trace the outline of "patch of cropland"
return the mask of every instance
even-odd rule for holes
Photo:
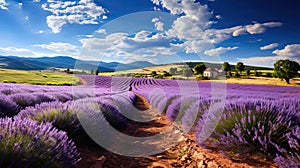
[[[78,77],[67,74],[62,73],[58,73],[43,71],[34,71],[16,70],[4,69],[0,69],[0,82],[7,83],[31,84],[40,85],[77,85],[81,84],[81,80]]]
[[[43,86],[0,83],[0,90],[0,151],[0,167],[17,167],[23,165],[30,167],[84,167],[88,166],[109,167],[153,167],[157,166],[174,167],[187,167],[213,165],[224,167],[229,167],[234,164],[238,167],[246,166],[255,167],[262,158],[268,161],[260,163],[259,167],[269,167],[269,162],[276,167],[297,167],[300,163],[300,115],[300,87],[248,85],[173,80],[115,77],[106,77],[87,75],[79,75],[86,83],[82,86]],[[134,157],[128,157],[115,154],[98,146],[93,140],[115,147],[121,146],[130,153],[147,151],[144,145],[152,144],[151,152],[160,151],[160,147],[173,142],[174,138],[180,142],[175,154],[171,152],[174,147],[164,152],[159,152],[150,157]],[[127,136],[140,137],[147,137],[166,132],[166,136],[152,141],[134,141],[131,147],[127,145],[124,139],[110,131],[111,129]],[[224,162],[207,155],[199,154],[206,148],[210,148],[222,154]],[[243,156],[255,156],[252,163],[242,161]],[[192,135],[196,143],[191,144],[191,140],[181,139]],[[89,131],[85,126],[89,124]],[[133,147],[138,145],[138,149]]]

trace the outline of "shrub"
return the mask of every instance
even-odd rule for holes
[[[198,100],[198,98],[194,97],[181,97],[176,99],[167,107],[166,114],[169,120],[174,121],[181,123],[181,120],[184,115],[186,111],[192,104],[194,102]]]
[[[0,94],[0,118],[7,117],[11,117],[18,114],[19,110],[19,108],[17,104],[10,99],[5,95]]]
[[[99,98],[97,101],[99,105],[99,109],[102,113],[103,115],[110,125],[117,129],[122,131],[126,129],[127,127],[127,120],[118,109],[117,107],[113,105],[114,104],[106,100]]]
[[[59,131],[55,128],[49,123],[42,124],[38,124],[34,121],[26,119],[21,119],[13,120],[10,118],[4,118],[0,120],[0,167],[75,167],[77,162],[80,160],[79,154],[76,149],[76,147],[72,141],[68,138],[65,132]]]
[[[235,152],[244,153],[262,153],[271,158],[277,158],[277,161],[282,161],[283,158],[288,159],[288,157],[282,157],[285,156],[292,156],[299,159],[297,155],[300,151],[299,142],[300,144],[300,134],[294,130],[299,128],[300,122],[299,113],[299,107],[296,101],[293,103],[289,103],[276,101],[273,102],[269,100],[244,100],[246,101],[233,102],[226,105],[221,118],[211,136],[216,142],[215,144],[219,147],[232,150]],[[200,141],[199,132],[206,130],[202,130],[205,120],[208,116],[208,109],[203,116],[203,118],[199,120],[197,127],[197,137],[199,143]],[[300,164],[300,159],[296,161]]]
[[[39,104],[34,107],[28,107],[20,112],[18,116],[16,117],[23,118],[28,118],[37,121],[38,123],[51,122],[55,127],[68,133],[69,136],[74,137],[79,134],[82,133],[82,129],[80,123],[77,118],[76,111],[77,109],[73,102],[69,102],[65,103],[59,102],[55,101],[57,102],[47,102],[40,104]]]
[[[21,94],[16,94],[10,95],[10,97],[19,107],[24,108],[28,106],[34,106],[36,104],[35,97],[29,93],[19,93]]]

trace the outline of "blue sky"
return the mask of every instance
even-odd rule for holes
[[[75,58],[110,62],[117,61],[121,62],[148,61],[155,63],[164,63],[184,61],[201,61],[222,62],[227,61],[233,64],[239,61],[252,65],[271,66],[277,59],[290,59],[300,62],[300,17],[299,13],[300,1],[294,0],[196,0],[183,0],[179,1],[173,0],[81,0],[74,1],[38,0],[17,1],[13,0],[0,0],[0,55],[8,56],[9,55],[29,57],[56,56],[71,56]]]

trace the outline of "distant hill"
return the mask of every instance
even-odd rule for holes
[[[151,63],[146,61],[141,61],[124,64],[116,62],[109,62],[89,61],[79,60],[71,57],[63,56],[51,57],[29,58],[13,56],[0,56],[0,68],[14,69],[25,70],[44,70],[46,69],[55,67],[56,68],[74,68],[78,69],[87,70],[97,69],[97,67],[100,72],[106,72],[122,70],[126,70],[139,68],[143,68],[147,66],[151,66],[155,65]]]
[[[205,67],[209,67],[213,69],[218,68],[216,69],[220,69],[222,68],[222,64],[224,63],[217,63],[201,62],[188,62],[184,63],[177,63],[178,66],[178,64],[187,65],[192,68],[196,65],[200,63],[203,63],[207,66]],[[273,70],[273,68],[266,67],[254,66],[245,65],[245,70],[249,70],[247,69],[252,70]],[[233,70],[235,69],[235,65],[231,65],[231,69]]]
[[[0,56],[0,68],[14,69],[23,70],[44,70],[55,67],[56,68],[68,68],[72,69],[74,68],[84,70],[93,70],[97,69],[101,72],[108,72],[121,71],[135,69],[139,69],[147,67],[158,66],[146,61],[138,61],[126,64],[117,62],[109,62],[89,61],[81,60],[70,57],[65,56],[49,57],[29,58],[13,56]],[[222,63],[195,62],[181,62],[183,63],[164,64],[167,65],[187,65],[192,68],[197,64],[204,63],[208,67],[215,69],[216,68],[221,69]],[[272,68],[251,66],[245,65],[245,69],[258,70],[272,70]],[[231,65],[231,69],[235,69],[234,65]]]

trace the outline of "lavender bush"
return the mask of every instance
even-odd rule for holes
[[[228,150],[229,149],[241,153],[246,152],[255,153],[259,152],[264,154],[269,158],[275,158],[277,155],[277,161],[282,162],[283,158],[289,159],[289,156],[297,157],[300,150],[299,145],[299,135],[297,129],[300,126],[299,111],[296,106],[287,108],[285,104],[280,101],[257,100],[253,99],[251,100],[247,100],[235,102],[232,102],[226,105],[221,119],[211,137],[216,140],[215,146]],[[209,111],[207,110],[203,116],[203,118],[199,120],[197,127],[197,131],[196,135],[199,141],[199,132],[204,130],[202,128]],[[292,105],[293,103],[288,104]],[[299,160],[297,160],[298,164]]]
[[[115,128],[119,130],[125,130],[127,127],[127,120],[118,109],[117,107],[110,102],[104,99],[99,98],[97,101],[100,106],[100,110],[104,116],[107,121]]]
[[[0,120],[0,167],[68,167],[75,167],[77,162],[80,160],[79,154],[76,149],[76,147],[72,141],[68,138],[65,132],[59,131],[50,124],[49,123],[43,124],[38,124],[34,121],[26,119],[19,120],[19,119],[14,120],[10,118],[4,118]]]
[[[73,102],[68,102],[64,103],[55,101],[56,102],[47,102],[40,104],[37,105],[33,107],[28,107],[20,112],[18,116],[17,117],[22,119],[23,118],[28,118],[36,121],[39,123],[49,122],[53,124],[55,127],[68,133],[69,136],[74,137],[81,134],[82,133],[82,129],[80,123],[77,118],[76,111],[77,109]]]
[[[11,117],[17,114],[18,114],[19,110],[19,108],[17,104],[10,99],[5,95],[0,94],[0,118],[7,117]]]

